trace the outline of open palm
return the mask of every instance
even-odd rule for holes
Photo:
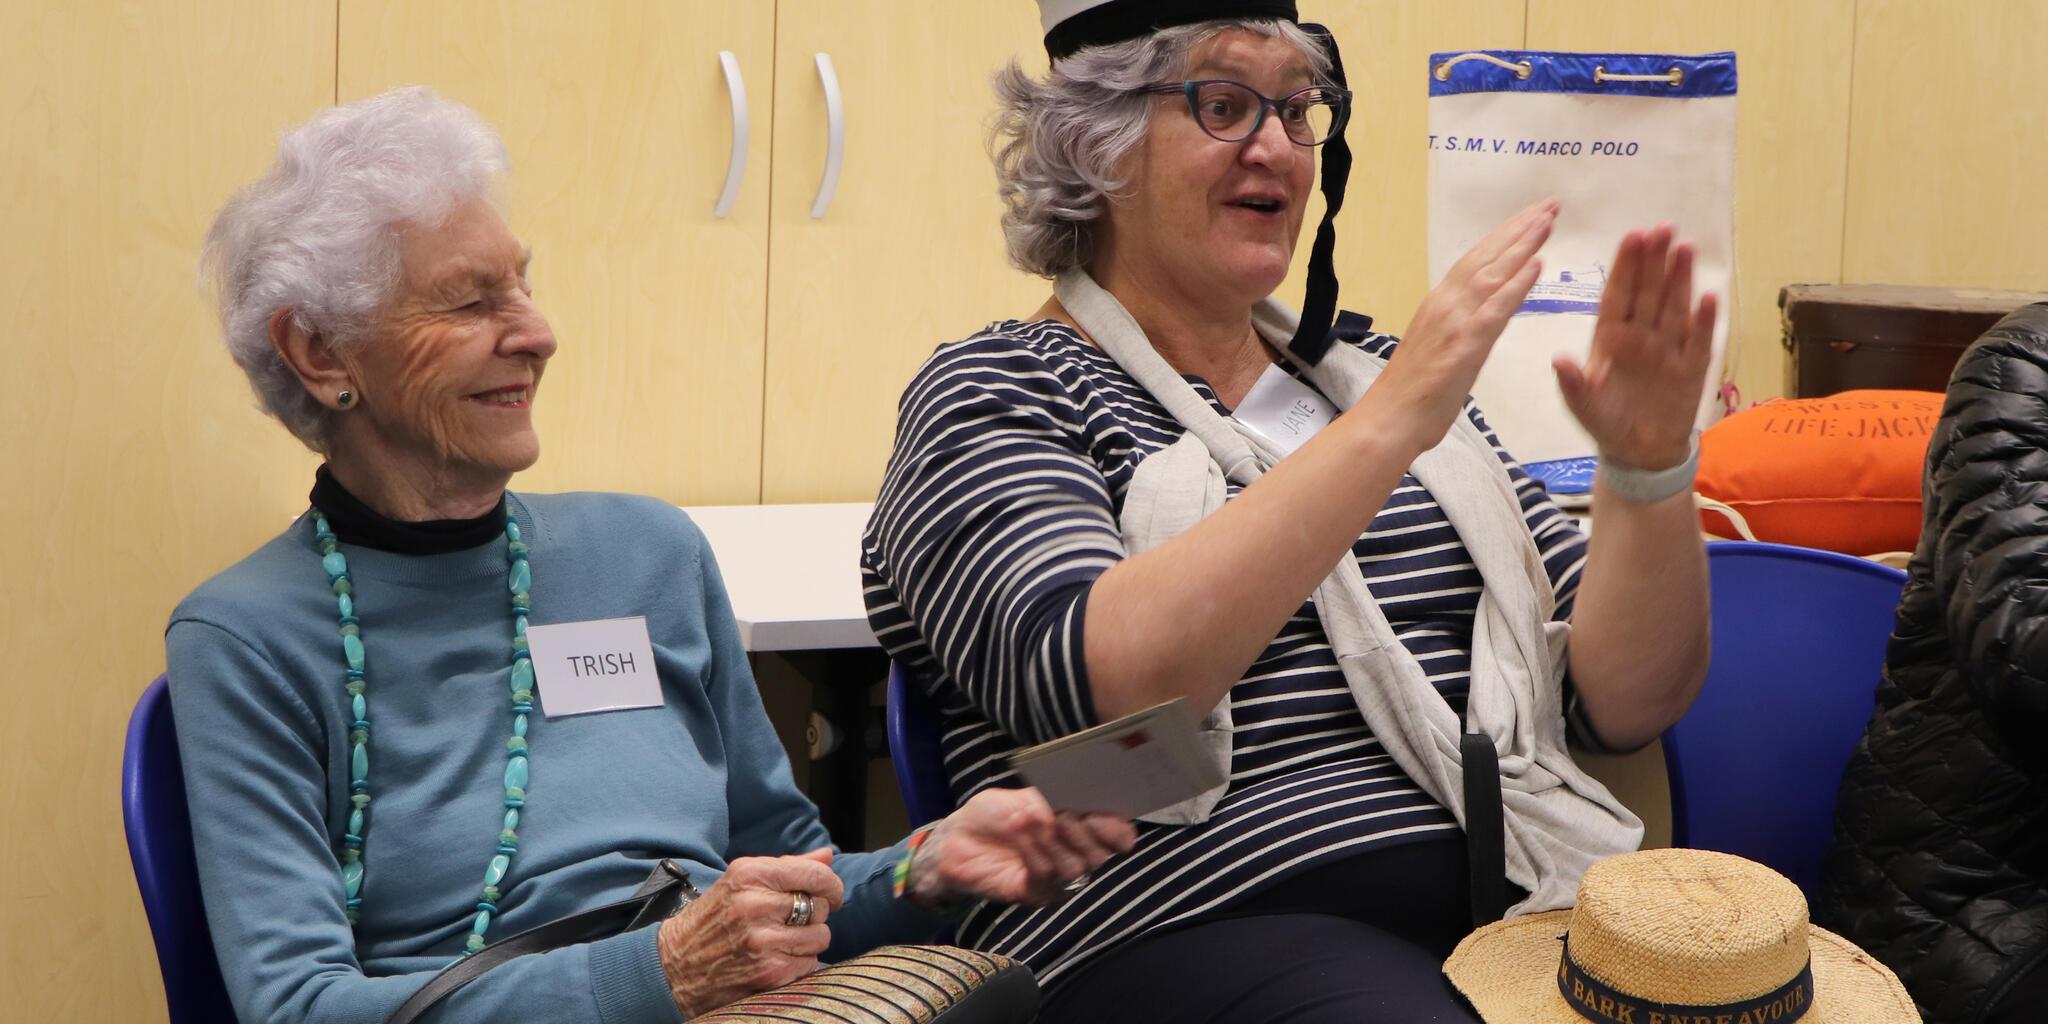
[[[1583,366],[1562,355],[1552,363],[1566,404],[1597,445],[1601,459],[1632,468],[1662,471],[1685,461],[1711,355],[1717,300],[1711,293],[1692,302],[1694,250],[1688,244],[1673,244],[1673,229],[1668,224],[1646,231],[1630,231],[1623,239],[1603,294],[1591,348]]]

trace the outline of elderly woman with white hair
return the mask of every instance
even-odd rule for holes
[[[1566,744],[1640,748],[1685,711],[1705,676],[1709,634],[1705,562],[1689,494],[1715,301],[1691,298],[1691,251],[1666,226],[1628,234],[1614,261],[1587,362],[1557,365],[1558,385],[1601,453],[1591,541],[1505,453],[1467,397],[1479,368],[1532,285],[1557,204],[1534,205],[1476,244],[1415,310],[1401,343],[1335,311],[1332,231],[1350,161],[1341,61],[1327,32],[1297,23],[1292,0],[1039,0],[1052,67],[1038,80],[1012,66],[998,77],[997,162],[1011,261],[1055,283],[1043,307],[937,349],[903,394],[895,449],[864,541],[869,615],[878,637],[939,705],[950,782],[961,799],[1015,784],[1005,754],[1170,700],[1191,706],[1222,785],[1143,819],[1136,849],[1099,869],[1075,898],[1053,907],[979,907],[960,926],[960,942],[1023,959],[1048,989],[1048,1019],[1180,1021],[1470,1021],[1437,966],[1474,922],[1568,905],[1587,866],[1640,843],[1642,823],[1574,763]],[[1321,151],[1324,206],[1300,317],[1268,297],[1287,275]]]
[[[1102,816],[1055,815],[1034,791],[980,798],[908,842],[870,853],[835,853],[813,807],[798,791],[755,688],[710,549],[673,505],[626,495],[510,493],[507,482],[539,456],[530,410],[557,343],[526,282],[529,255],[506,227],[491,193],[507,162],[498,136],[467,109],[414,87],[326,111],[284,137],[275,165],[222,209],[206,244],[229,347],[271,414],[322,457],[306,516],[182,601],[166,631],[167,661],[203,894],[225,982],[244,1021],[384,1021],[453,961],[492,964],[499,939],[628,897],[659,863],[704,892],[656,924],[509,959],[440,1000],[430,1019],[655,1022],[694,1016],[884,942],[929,939],[946,925],[948,909],[978,898],[1047,904],[1072,880],[1133,841],[1129,823]]]

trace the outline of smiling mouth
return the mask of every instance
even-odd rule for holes
[[[529,387],[502,389],[465,396],[470,400],[486,405],[504,408],[523,408],[530,404],[531,391]]]

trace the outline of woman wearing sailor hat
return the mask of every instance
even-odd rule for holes
[[[1535,205],[1477,244],[1413,314],[1400,347],[1359,316],[1336,317],[1333,228],[1352,161],[1343,133],[1352,100],[1334,41],[1284,0],[1039,0],[1051,72],[1034,80],[1013,66],[999,75],[996,161],[1012,262],[1053,280],[1053,297],[1026,320],[1005,320],[936,351],[903,394],[895,452],[864,541],[866,591],[875,634],[942,708],[946,761],[957,798],[1010,782],[1006,753],[1176,698],[1204,716],[1202,740],[1226,784],[1146,818],[1135,850],[1111,860],[1062,905],[1037,910],[982,907],[961,923],[959,940],[1025,960],[1048,990],[1047,1020],[1471,1020],[1437,966],[1475,922],[1568,906],[1588,865],[1639,844],[1641,823],[1572,762],[1564,737],[1620,748],[1640,747],[1685,711],[1705,674],[1707,580],[1690,497],[1693,405],[1704,381],[1715,301],[1691,297],[1691,252],[1665,228],[1629,234],[1616,257],[1589,361],[1558,366],[1559,384],[1602,451],[1599,539],[1590,544],[1499,446],[1465,396],[1495,339],[1532,284],[1556,204]],[[1286,276],[1318,171],[1326,210],[1315,236],[1300,315],[1269,298]]]

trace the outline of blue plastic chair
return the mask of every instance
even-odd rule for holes
[[[219,970],[200,895],[187,804],[166,678],[160,675],[145,689],[132,714],[127,733],[122,770],[122,804],[126,836],[136,878],[151,930],[165,989],[171,1024],[215,1024],[236,1019]]]
[[[902,664],[892,661],[887,682],[885,724],[890,756],[912,829],[950,814],[955,805],[942,758],[938,714],[928,696],[910,678]]]
[[[1839,779],[1870,718],[1906,573],[1852,556],[1777,544],[1732,541],[1708,544],[1713,625],[1712,664],[1698,701],[1662,738],[1672,800],[1674,845],[1733,853],[1764,864],[1791,878],[1814,901],[1832,832]]]
[[[1898,570],[1851,556],[1777,544],[1731,541],[1708,544],[1713,622],[1712,665],[1698,701],[1662,738],[1672,802],[1674,845],[1731,852],[1765,864],[1788,876],[1813,899],[1833,827],[1833,811],[1841,775],[1874,707],[1887,642],[1906,576]],[[955,807],[940,754],[937,710],[900,664],[892,663],[887,686],[886,728],[893,765],[913,827],[942,817]]]

